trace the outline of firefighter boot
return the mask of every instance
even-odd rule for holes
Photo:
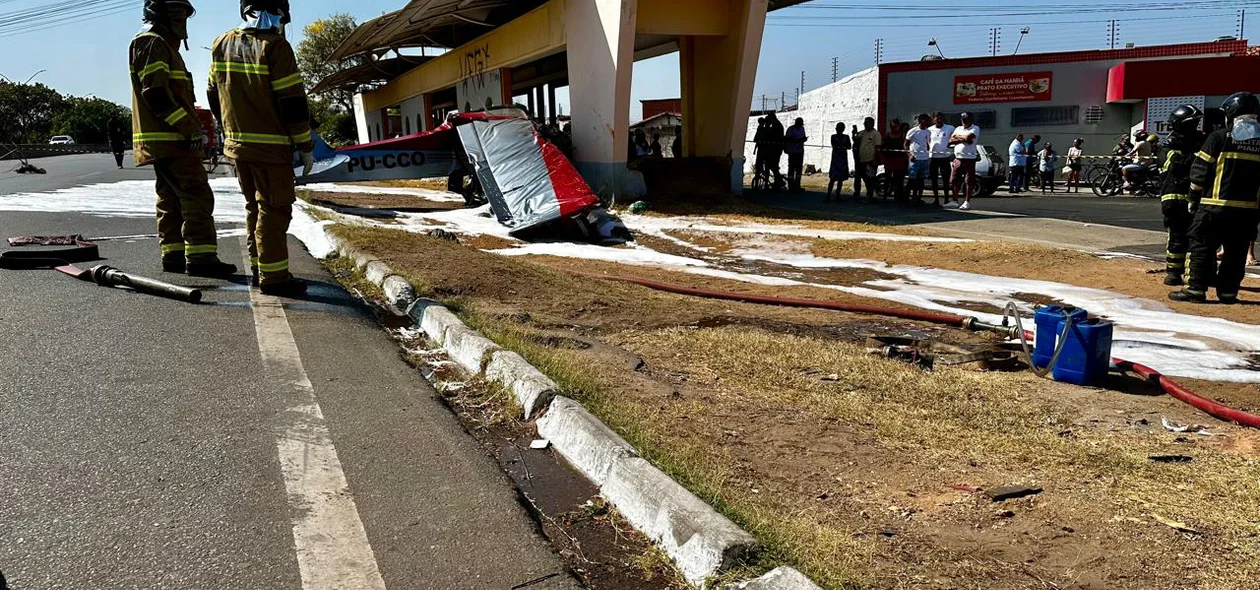
[[[163,255],[162,260],[162,268],[163,272],[182,274],[186,273],[186,266],[184,254],[181,249],[181,251]]]
[[[232,276],[236,273],[237,267],[231,264],[222,262],[216,258],[202,261],[188,261],[186,265],[186,271],[188,275],[193,276],[211,278],[224,278]]]
[[[303,295],[307,289],[307,283],[303,280],[292,277],[284,281],[270,284],[265,283],[260,286],[261,292],[266,295],[291,298]]]
[[[1164,280],[1163,284],[1167,286],[1180,286],[1184,285],[1184,280],[1180,272],[1168,271]]]
[[[1199,303],[1206,303],[1206,293],[1194,291],[1188,289],[1184,289],[1169,293],[1168,298],[1173,301]]]

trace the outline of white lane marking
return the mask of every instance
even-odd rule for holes
[[[304,368],[281,300],[250,288],[257,338],[265,373],[270,380],[289,386],[289,409],[281,415],[276,429],[279,461],[293,517],[293,534],[303,590],[386,590],[383,581],[325,421]]]

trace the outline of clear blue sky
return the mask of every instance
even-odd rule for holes
[[[990,54],[989,27],[1001,29],[999,54],[1014,52],[1023,25],[1032,29],[1019,48],[1019,53],[1104,48],[1110,43],[1108,20],[1120,19],[1117,42],[1144,45],[1208,40],[1238,33],[1237,8],[1254,9],[1252,29],[1260,25],[1260,0],[1197,0],[1192,8],[1181,8],[1172,0],[1065,0],[1038,4],[979,0],[958,0],[950,4],[917,0],[817,0],[771,14],[766,31],[755,90],[755,106],[760,106],[760,96],[786,94],[791,105],[804,69],[806,91],[832,81],[832,58],[838,58],[840,77],[873,65],[875,39],[883,39],[884,62],[914,60],[934,50],[926,42],[935,36],[946,57]],[[108,8],[117,0],[81,0],[101,4],[106,12],[100,17],[31,32],[32,25],[6,25],[2,14],[45,6],[55,0],[0,0],[0,74],[20,81],[40,70],[48,70],[35,78],[65,93],[97,96],[125,104],[130,101],[126,59],[127,44],[140,25],[140,0],[119,8]],[[199,12],[190,24],[190,50],[184,54],[197,80],[203,79],[208,66],[208,46],[217,35],[239,23],[237,0],[194,0]],[[679,96],[677,54],[636,63],[631,120],[638,120],[640,99]],[[405,0],[360,0],[352,3],[323,0],[294,1],[295,21],[290,38],[296,42],[303,24],[338,11],[349,12],[362,21],[402,6]]]

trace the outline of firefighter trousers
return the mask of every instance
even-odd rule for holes
[[[211,261],[217,259],[217,240],[213,217],[214,196],[208,182],[207,174],[197,156],[182,156],[157,159],[153,165],[156,176],[157,210],[157,223],[163,259],[184,257],[191,262]]]
[[[287,245],[287,233],[292,217],[292,207],[296,199],[293,168],[284,164],[265,164],[238,160],[236,164],[239,183],[246,200],[247,247],[251,266],[258,267],[261,284],[281,283],[291,278]]]
[[[1189,228],[1195,216],[1189,211],[1189,202],[1184,199],[1170,198],[1161,202],[1164,226],[1167,230],[1166,263],[1166,269],[1167,275],[1180,277],[1184,275],[1186,270],[1187,253],[1189,249]]]
[[[1218,298],[1227,299],[1236,297],[1245,272],[1246,259],[1250,242],[1256,239],[1260,211],[1254,209],[1201,207],[1195,214],[1189,230],[1190,241],[1188,291],[1205,295],[1209,287],[1215,287]],[[1217,248],[1223,248],[1223,255],[1217,268]]]

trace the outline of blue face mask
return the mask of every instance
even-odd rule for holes
[[[243,23],[238,28],[241,30],[248,30],[252,29],[259,30],[266,30],[275,29],[283,33],[282,16],[259,10],[256,10],[251,17],[245,19]]]

